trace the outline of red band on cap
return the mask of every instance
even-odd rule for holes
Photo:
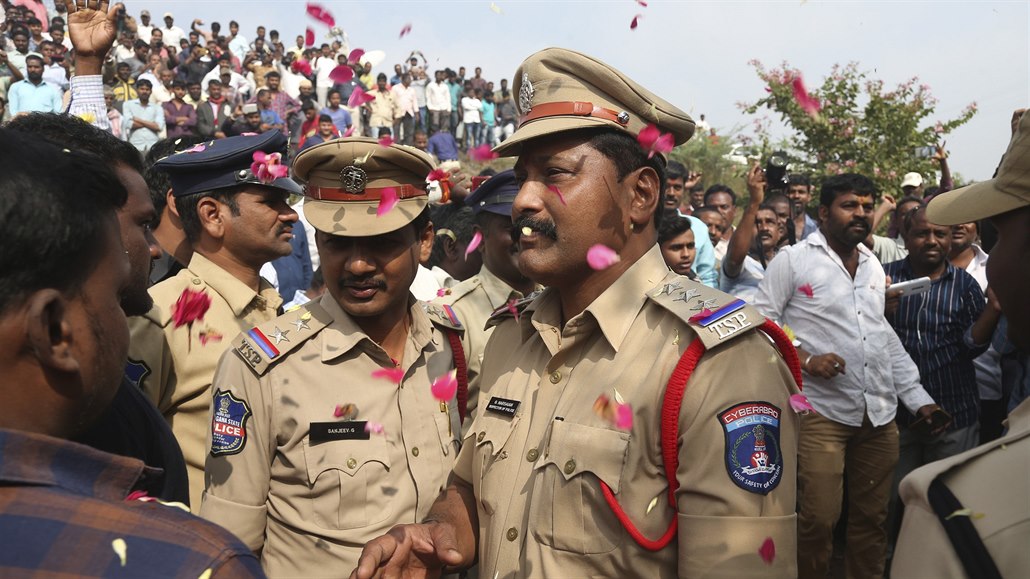
[[[616,123],[625,127],[629,121],[629,114],[595,106],[592,102],[566,101],[540,104],[534,106],[530,112],[520,118],[520,125],[541,118],[557,116],[587,116],[596,117]]]
[[[426,192],[409,184],[389,187],[365,188],[361,193],[352,193],[341,188],[330,187],[306,186],[305,195],[314,199],[332,201],[378,201],[381,197],[382,192],[388,189],[393,189],[399,199],[407,199],[426,195]]]

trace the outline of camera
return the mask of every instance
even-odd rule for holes
[[[787,173],[788,157],[785,151],[776,151],[771,154],[766,163],[765,172],[767,184],[767,193],[779,192],[784,193],[786,190],[788,180]]]

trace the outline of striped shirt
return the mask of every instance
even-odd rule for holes
[[[184,577],[265,577],[254,554],[228,531],[174,507],[151,501],[125,500],[139,482],[159,472],[134,459],[109,454],[68,441],[37,434],[0,428],[0,538],[0,577]]]
[[[963,270],[957,269],[949,263],[942,275],[931,283],[930,290],[926,293],[902,297],[897,311],[887,317],[907,351],[918,367],[922,385],[940,406],[954,417],[952,430],[977,424],[979,412],[979,396],[973,360],[987,349],[988,344],[977,345],[973,343],[971,329],[985,307],[985,296],[974,278]],[[894,283],[916,279],[908,259],[885,264],[884,269]],[[898,424],[907,425],[912,419],[912,415],[905,412],[898,412]]]

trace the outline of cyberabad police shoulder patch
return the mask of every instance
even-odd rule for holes
[[[751,401],[735,405],[718,414],[718,420],[724,430],[726,442],[726,466],[730,479],[739,487],[749,492],[765,495],[777,487],[781,480],[783,469],[783,458],[780,443],[780,408],[763,401]]]
[[[218,389],[214,396],[214,414],[212,420],[212,434],[211,455],[215,456],[236,454],[242,451],[245,446],[247,438],[246,423],[252,413],[246,401],[236,397],[230,392]]]

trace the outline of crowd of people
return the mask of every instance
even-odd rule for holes
[[[751,166],[744,194],[640,146],[636,135],[651,124],[679,145],[707,128],[662,98],[627,99],[648,91],[596,59],[560,48],[533,53],[496,91],[480,70],[429,70],[417,51],[388,77],[339,40],[318,47],[284,46],[277,31],[259,27],[253,41],[195,19],[188,30],[99,1],[4,0],[0,78],[6,121],[0,131],[0,218],[12,237],[0,256],[0,324],[10,378],[0,386],[0,528],[12,539],[0,547],[0,569],[103,577],[113,567],[141,576],[372,576],[468,570],[475,576],[753,576],[848,577],[1005,576],[1028,569],[1025,549],[1030,329],[1025,303],[1030,200],[1030,115],[1013,114],[1010,145],[994,179],[954,191],[946,149],[935,152],[941,179],[911,172],[890,192],[853,172],[827,177]],[[467,177],[452,165],[461,152],[484,146],[518,159],[513,169]],[[563,106],[588,94],[595,106],[589,115],[570,114]],[[528,117],[518,124],[513,94]]]

